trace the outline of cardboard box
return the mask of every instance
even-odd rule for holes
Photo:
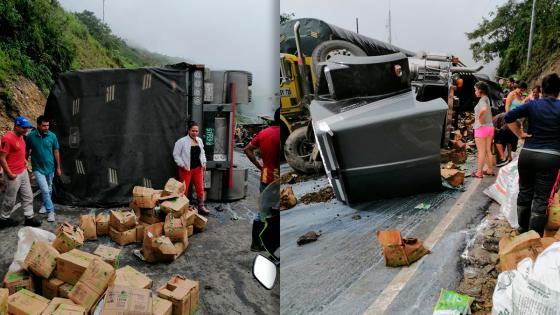
[[[8,302],[9,290],[4,288],[0,288],[0,314],[5,315],[3,314],[7,314],[8,310]]]
[[[56,237],[52,245],[56,249],[61,253],[65,253],[71,250],[82,246],[84,241],[84,237],[83,232],[79,227],[76,227],[66,222],[64,222],[56,228],[55,233]]]
[[[145,289],[151,289],[153,282],[150,278],[128,265],[124,267],[117,270],[114,281],[112,281],[111,285]]]
[[[161,194],[162,197],[171,196],[178,196],[183,195],[186,189],[186,188],[183,182],[178,181],[173,178],[169,178],[164,187],[163,191]]]
[[[3,286],[9,290],[9,294],[11,295],[22,289],[26,289],[33,292],[34,290],[33,280],[28,272],[22,270],[18,272],[10,272],[6,273],[5,278],[4,276]]]
[[[108,235],[109,233],[109,214],[105,213],[99,213],[96,217],[96,229],[97,235]]]
[[[177,250],[172,242],[168,237],[164,236],[160,236],[156,238],[155,242],[154,250],[156,258],[160,261],[173,261],[176,257],[178,253]]]
[[[35,274],[45,279],[50,277],[56,266],[56,258],[60,255],[58,251],[48,243],[41,241],[36,241],[32,244],[31,248],[24,261],[24,268],[25,268],[31,271]]]
[[[145,227],[149,225],[149,224],[142,222],[136,226],[136,242],[141,243],[143,240],[144,233]]]
[[[172,315],[172,304],[170,301],[160,298],[156,296],[153,296],[153,315]]]
[[[187,227],[188,231],[187,236],[190,237],[194,234],[194,226],[192,225],[190,225]]]
[[[541,239],[538,233],[532,230],[530,231],[514,237],[503,237],[499,243],[499,249],[500,267],[501,271],[504,271],[516,269],[518,262],[527,257],[529,257],[533,260],[535,260],[539,253],[543,251],[548,246],[554,242],[554,239],[549,237]]]
[[[62,298],[68,298],[69,294],[73,288],[73,285],[72,285],[68,283],[65,283],[59,287],[59,289],[58,296]]]
[[[171,214],[167,214],[164,225],[164,233],[170,240],[174,242],[183,240],[187,236],[188,230],[187,231],[186,216],[181,216],[180,218],[176,218]]]
[[[161,203],[160,207],[162,212],[166,214],[172,214],[176,217],[180,217],[186,212],[189,207],[189,201],[186,197],[182,196],[179,197],[167,200]]]
[[[197,281],[190,280],[180,275],[174,275],[166,284],[157,290],[157,295],[161,298],[168,300],[172,303],[173,314],[192,314],[197,310],[199,301],[199,282]]]
[[[39,295],[25,289],[23,289],[8,297],[8,313],[14,315],[40,315],[42,311],[48,308],[49,300]]]
[[[177,255],[176,253],[175,259],[181,255],[187,248],[189,243],[188,241],[188,237],[186,235],[185,238],[182,240],[178,242],[175,242],[173,243],[176,249]]]
[[[43,279],[42,284],[42,294],[45,298],[52,299],[58,297],[59,293],[59,288],[65,283],[61,280],[56,278],[53,278],[49,279]]]
[[[194,226],[194,230],[198,232],[202,232],[205,230],[208,220],[207,218],[197,213],[196,215],[195,213]]]
[[[131,200],[129,204],[129,208],[134,212],[137,218],[139,218],[141,214],[141,209],[138,205],[134,200]]]
[[[69,298],[75,303],[84,307],[89,312],[95,304],[96,304],[107,288],[109,283],[114,280],[115,273],[115,269],[110,265],[98,258],[91,262],[87,269],[69,294]]]
[[[156,206],[159,200],[161,193],[151,188],[144,187],[138,186],[133,187],[133,200],[138,207],[143,208],[152,208]]]
[[[61,305],[64,304],[75,305],[75,303],[68,299],[64,298],[54,297],[50,302],[46,309],[40,314],[43,315],[52,315],[55,310]]]
[[[124,232],[136,227],[137,223],[137,218],[133,211],[127,210],[121,210],[117,211],[111,210],[110,215],[109,226],[119,232]]]
[[[184,215],[187,227],[188,226],[193,225],[195,220],[195,216],[197,212],[190,210],[190,208],[188,209]]]
[[[84,307],[78,305],[62,304],[51,314],[54,315],[85,315],[86,311]]]
[[[80,224],[79,226],[82,230],[84,234],[84,240],[96,240],[97,238],[96,225],[96,221],[95,216],[91,214],[86,214],[88,215],[80,215]]]
[[[68,297],[74,302],[79,305],[85,308],[88,313],[98,301],[101,295],[93,289],[83,282],[79,281],[73,288],[70,292]]]
[[[150,225],[153,224],[157,223],[162,222],[162,219],[158,216],[150,216],[142,214],[140,218],[140,221],[146,223]]]
[[[121,249],[103,245],[99,245],[95,251],[94,250],[94,255],[100,256],[102,260],[115,267],[115,268],[118,266],[118,262],[120,258]]]
[[[74,249],[66,253],[60,255],[57,259],[57,266],[56,270],[57,274],[57,278],[65,282],[70,284],[75,285],[90,264],[97,256],[77,249]]]
[[[101,314],[108,315],[134,314],[137,315],[152,315],[153,306],[152,293],[150,290],[137,288],[118,286],[113,286],[108,288],[105,297],[105,301]]]
[[[122,232],[120,232],[116,230],[112,227],[110,227],[110,231],[109,232],[110,238],[118,244],[123,246],[126,245],[137,242],[136,241],[136,228],[133,228],[129,230]]]

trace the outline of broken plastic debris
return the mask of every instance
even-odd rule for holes
[[[423,209],[425,210],[430,209],[431,205],[432,204],[425,203],[421,203],[417,205],[414,209]]]
[[[470,307],[474,300],[475,299],[467,295],[461,294],[451,290],[442,289],[437,303],[434,309],[433,315],[452,315],[471,314]]]

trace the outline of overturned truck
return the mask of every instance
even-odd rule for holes
[[[114,206],[128,203],[134,186],[162,188],[169,177],[177,177],[177,169],[172,156],[174,144],[179,138],[186,135],[186,122],[191,119],[200,123],[200,136],[203,140],[208,163],[205,178],[208,199],[221,200],[232,200],[244,198],[246,193],[247,169],[237,169],[233,162],[233,133],[235,122],[234,112],[236,104],[249,103],[252,75],[245,71],[211,71],[203,66],[181,63],[160,67],[149,67],[133,69],[100,69],[68,72],[60,75],[48,98],[45,115],[51,119],[51,128],[59,137],[63,176],[55,184],[54,196],[59,203],[78,206]]]

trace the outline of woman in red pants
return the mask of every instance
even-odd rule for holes
[[[190,185],[191,177],[193,179],[196,192],[199,203],[198,209],[201,214],[208,216],[209,212],[204,203],[204,182],[203,177],[206,166],[206,159],[202,139],[198,137],[199,131],[199,124],[193,121],[189,121],[187,129],[188,135],[178,140],[175,144],[173,152],[173,157],[179,168],[179,177],[186,187],[185,195],[187,194],[188,188]]]

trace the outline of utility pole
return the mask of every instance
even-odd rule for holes
[[[103,6],[103,18],[102,19],[104,23],[105,13],[105,0],[102,0]]]
[[[356,33],[358,33],[359,35],[359,32],[358,19],[356,16]]]
[[[526,69],[528,69],[531,56],[532,44],[533,35],[534,31],[535,21],[536,1],[537,0],[533,0],[532,10],[531,19],[530,32],[529,37],[528,48],[526,65]]]
[[[392,44],[391,24],[391,1],[389,0],[389,4],[388,21],[388,26],[387,24],[389,36],[388,37],[389,43]]]

